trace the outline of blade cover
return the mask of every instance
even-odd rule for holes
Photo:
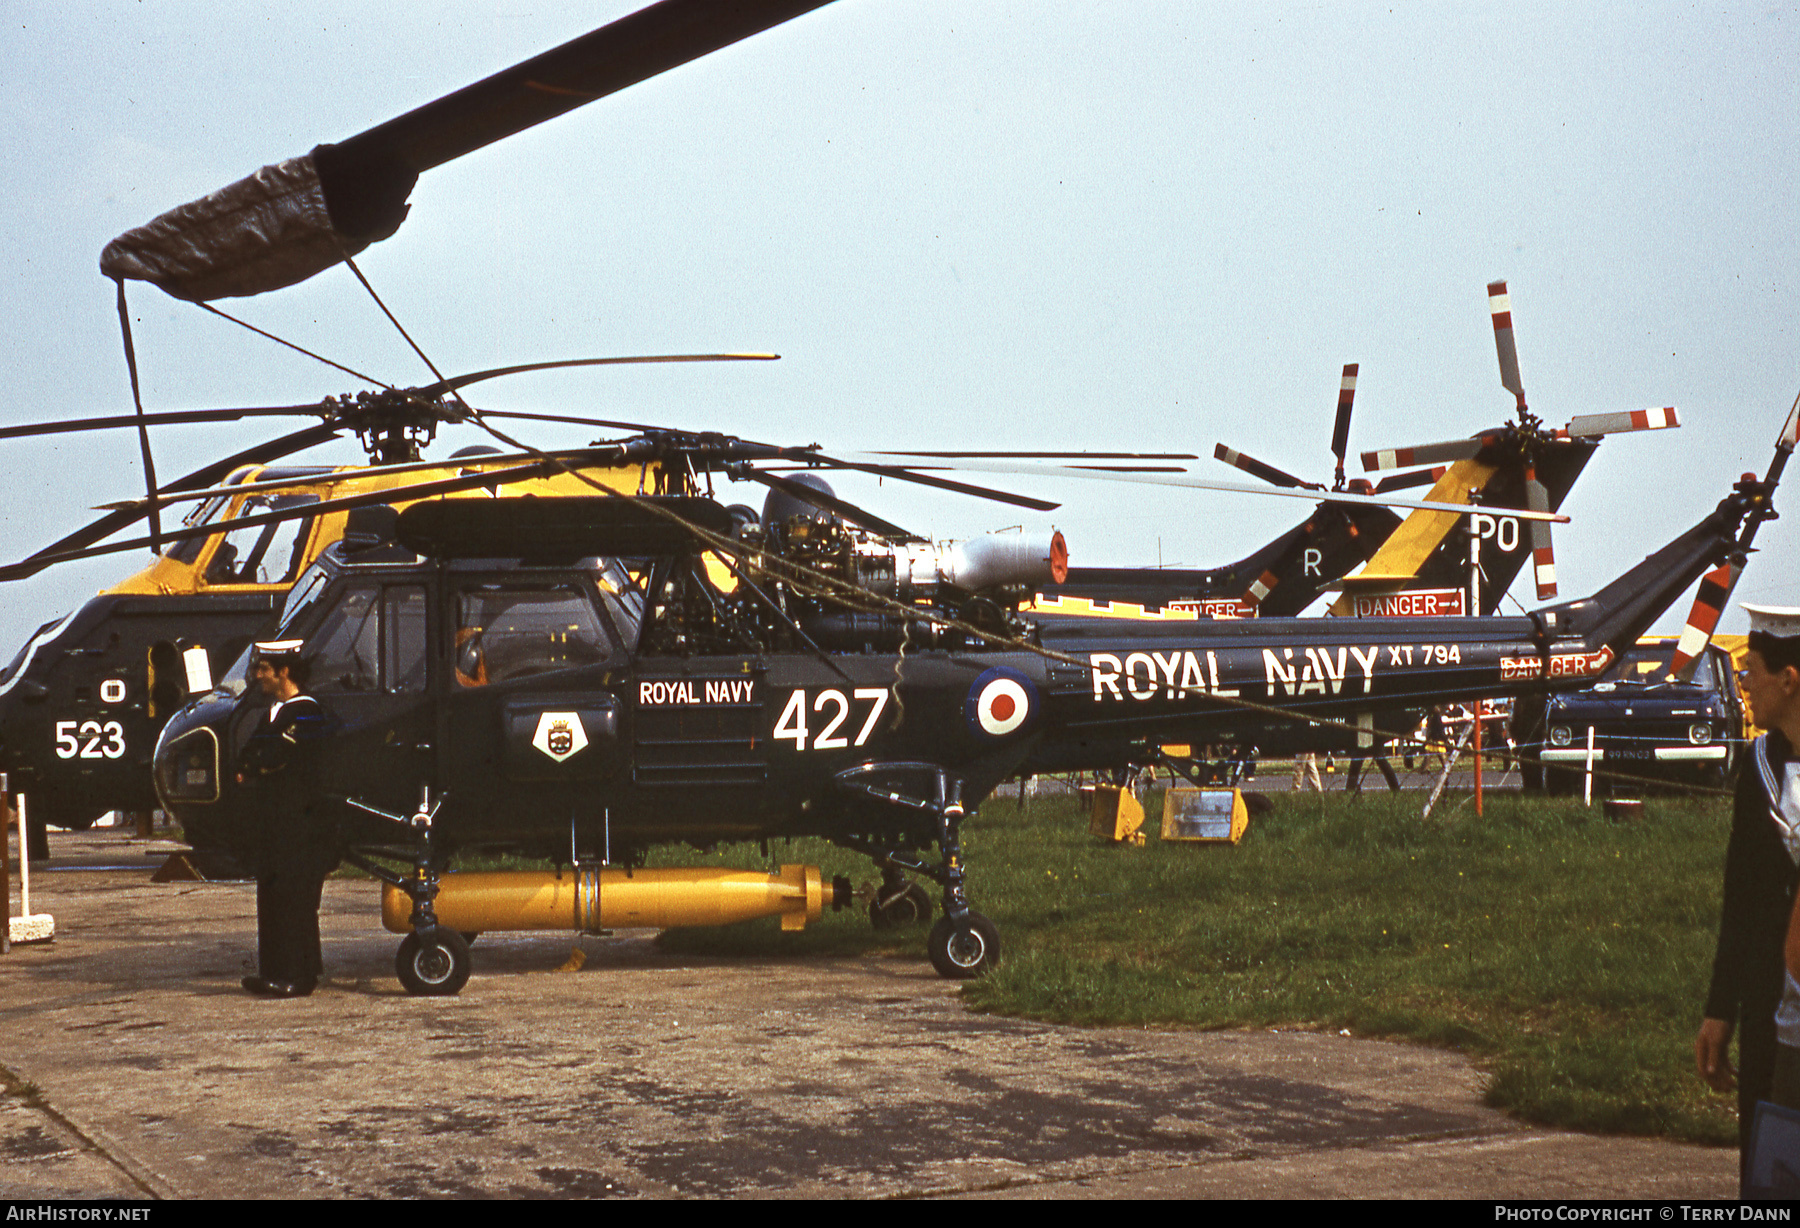
[[[146,280],[177,298],[193,301],[258,294],[298,283],[396,232],[408,213],[407,200],[419,173],[819,7],[829,0],[665,0],[350,138],[270,166],[201,199],[179,206],[113,240],[103,251],[99,267],[108,278]]]

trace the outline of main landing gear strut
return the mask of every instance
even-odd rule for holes
[[[403,876],[353,853],[345,859],[404,891],[413,905],[409,921],[412,928],[396,951],[395,972],[407,993],[417,996],[454,996],[466,985],[472,969],[469,941],[460,933],[438,923],[433,904],[439,890],[439,870],[448,860],[433,838],[436,807],[432,805],[428,787],[422,793],[418,810],[407,818],[391,815],[350,798],[346,801],[355,808],[402,824],[417,837],[411,848],[412,873]]]
[[[911,769],[926,768],[932,772],[935,796],[929,801],[840,776],[841,785],[887,803],[929,812],[934,817],[941,862],[935,866],[896,850],[853,838],[840,841],[846,846],[870,855],[883,872],[883,883],[869,909],[876,928],[885,928],[901,921],[924,920],[930,912],[925,890],[904,878],[902,870],[925,875],[941,884],[943,914],[929,932],[926,951],[940,976],[950,979],[968,979],[983,974],[999,963],[1000,947],[997,929],[988,918],[968,907],[959,831],[965,812],[961,797],[961,781],[934,766],[909,764],[898,766]]]

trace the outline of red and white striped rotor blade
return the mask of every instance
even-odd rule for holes
[[[1274,485],[1282,487],[1324,489],[1320,484],[1309,482],[1258,459],[1230,448],[1221,443],[1215,445],[1215,458]]]
[[[1728,562],[1702,577],[1695,599],[1671,660],[1671,672],[1682,681],[1691,680],[1695,662],[1702,656],[1735,587],[1741,568],[1734,563]]]
[[[1434,485],[1448,471],[1444,465],[1408,473],[1398,474],[1382,479],[1374,488],[1375,493],[1380,494],[1395,490],[1425,485]]]
[[[1279,582],[1280,577],[1272,570],[1266,570],[1249,588],[1242,598],[1243,603],[1259,608],[1261,603]]]
[[[1550,524],[1545,521],[1532,521],[1531,528],[1534,572],[1538,599],[1545,600],[1558,595]],[[1535,468],[1529,466],[1526,471],[1525,489],[1527,510],[1548,512],[1550,508],[1547,488],[1535,477]]]
[[[1472,438],[1446,441],[1410,447],[1363,452],[1361,457],[1365,472],[1371,471],[1433,465],[1474,457],[1490,442],[1489,437],[1479,436]]]
[[[1344,465],[1347,452],[1348,433],[1352,410],[1359,364],[1351,363],[1343,367],[1340,386],[1340,395],[1334,427],[1331,449],[1336,459],[1335,481],[1340,488],[1345,480]]]
[[[1510,297],[1505,280],[1487,284],[1502,385],[1515,396],[1518,408],[1522,411],[1527,407],[1520,374],[1511,313]]]
[[[1777,440],[1776,448],[1792,452],[1800,444],[1800,396],[1798,396]]]
[[[1571,437],[1592,437],[1615,433],[1672,428],[1681,426],[1678,410],[1674,406],[1633,411],[1584,415],[1578,415],[1572,418],[1562,434]]]

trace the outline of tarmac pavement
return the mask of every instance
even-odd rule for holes
[[[56,938],[0,957],[0,1197],[329,1198],[454,1197],[844,1197],[1723,1198],[1735,1195],[1735,1154],[1727,1150],[1530,1128],[1480,1104],[1481,1075],[1454,1052],[1303,1032],[1167,1032],[1075,1029],[976,1015],[918,958],[702,959],[663,952],[650,936],[484,935],[475,948],[475,975],[459,998],[408,998],[393,977],[396,938],[380,928],[375,885],[339,879],[327,884],[322,921],[329,981],[304,1001],[252,1000],[237,983],[254,965],[254,885],[149,882],[170,845],[99,831],[52,834],[51,866],[33,868],[33,911],[55,915]]]

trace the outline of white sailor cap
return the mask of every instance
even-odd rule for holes
[[[1751,631],[1758,632],[1778,638],[1800,637],[1800,607],[1779,607],[1740,603],[1742,608],[1749,614]]]
[[[300,639],[288,639],[290,640],[260,641],[253,644],[253,657],[261,659],[275,661],[299,658],[306,642]]]

